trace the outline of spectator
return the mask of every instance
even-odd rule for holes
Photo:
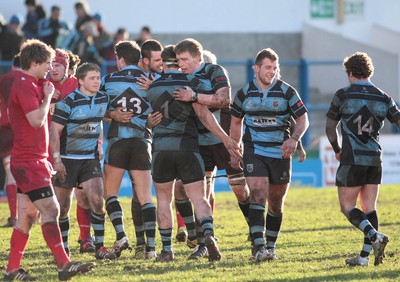
[[[89,8],[88,4],[84,1],[79,1],[75,3],[75,10],[77,17],[75,24],[75,27],[76,31],[80,31],[81,28],[83,24],[87,22],[92,20],[92,18],[89,14]]]
[[[25,4],[27,8],[28,12],[27,12],[25,24],[23,25],[22,30],[26,39],[38,38],[38,30],[37,26],[39,20],[45,18],[46,16],[45,12],[43,8],[40,4],[38,0],[25,0]]]
[[[2,31],[6,26],[6,24],[7,24],[5,19],[3,15],[0,13],[0,34]]]
[[[68,37],[64,43],[61,49],[71,50],[73,53],[78,55],[83,63],[86,62],[93,62],[98,64],[101,59],[99,55],[98,51],[94,44],[94,37],[98,36],[98,31],[96,26],[93,21],[89,21],[82,25],[80,31],[73,31]]]
[[[54,48],[58,47],[57,44],[58,41],[62,41],[62,38],[66,39],[65,38],[68,33],[70,29],[65,21],[60,21],[61,9],[60,7],[55,5],[51,7],[51,16],[48,18],[44,18],[38,21],[38,35],[41,40],[45,43],[53,47]]]
[[[149,39],[152,39],[152,35],[151,32],[150,27],[146,26],[143,26],[141,29],[141,31],[138,39],[135,40],[140,47],[141,47],[144,42]]]
[[[104,27],[104,26],[101,21],[102,17],[99,13],[97,13],[92,17],[92,22],[96,25],[98,33],[98,35],[92,38],[95,46],[100,53],[105,49],[109,47],[113,47],[113,41],[114,41],[112,36]]]
[[[106,48],[99,51],[102,58],[106,60],[115,62],[116,58],[117,59],[116,55],[114,51],[114,46],[118,43],[122,41],[126,41],[129,39],[129,35],[125,28],[119,28],[116,33],[114,37],[114,42]],[[109,66],[107,69],[107,73],[110,73],[118,70],[117,66]]]
[[[2,56],[2,60],[7,61],[11,61],[15,55],[19,52],[20,47],[23,41],[23,34],[20,29],[21,20],[19,15],[13,15],[10,20],[8,24],[2,31],[0,35],[0,48]]]

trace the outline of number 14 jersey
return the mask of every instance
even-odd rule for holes
[[[369,82],[362,82],[360,81],[347,87],[340,89],[335,93],[326,116],[332,120],[341,121],[342,142],[341,163],[347,165],[381,166],[381,148],[379,144],[379,131],[383,126],[386,117],[391,123],[397,122],[400,118],[400,113],[394,101],[391,97]]]

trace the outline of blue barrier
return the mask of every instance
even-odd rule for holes
[[[290,67],[294,67],[299,69],[299,93],[300,93],[304,103],[309,110],[310,117],[314,111],[328,111],[328,105],[320,104],[311,104],[310,99],[309,73],[309,69],[311,66],[332,65],[341,65],[343,61],[335,60],[313,61],[301,59],[299,60],[295,60],[281,61],[280,64],[281,66]],[[254,63],[252,59],[246,60],[220,60],[219,63],[223,66],[242,66],[246,68],[246,81],[252,80],[254,76],[254,72],[252,68]],[[107,68],[116,66],[116,62],[109,60],[103,60],[100,66],[103,75],[107,73]],[[307,148],[311,143],[311,134],[309,129],[305,134],[302,140],[305,148]],[[11,61],[0,61],[0,67],[4,67],[4,70],[8,71],[11,67]],[[391,131],[394,133],[398,132],[397,127],[393,126]]]
[[[313,187],[318,188],[322,187],[322,164],[321,160],[317,159],[307,159],[304,163],[298,163],[295,159],[293,162],[293,171],[292,176],[291,187]],[[215,179],[215,192],[227,192],[231,191],[228,180],[226,174],[224,170],[217,170],[217,176]],[[132,197],[132,185],[129,176],[127,172],[125,172],[121,185],[119,196],[124,197]],[[152,194],[155,195],[155,189],[153,184],[152,189]]]

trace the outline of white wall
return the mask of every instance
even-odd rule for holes
[[[111,31],[115,31],[119,27],[125,27],[132,33],[138,32],[143,25],[150,25],[154,33],[172,33],[205,32],[210,33],[221,32],[298,32],[301,28],[302,23],[308,14],[308,0],[287,0],[283,1],[257,0],[240,1],[236,0],[158,0],[146,1],[124,0],[88,0],[91,13],[99,12],[102,16],[106,27]],[[12,14],[18,12],[25,17],[26,10],[22,0],[0,0],[0,11],[8,21]],[[63,10],[63,17],[72,23],[75,21],[74,5],[75,1],[40,0],[47,12],[53,4],[57,3]]]
[[[400,31],[400,0],[344,0],[355,3],[363,3],[363,14],[347,18],[344,24],[338,25],[335,19],[310,19],[310,0],[201,0],[158,0],[146,1],[124,0],[88,0],[92,13],[98,12],[102,14],[105,25],[110,31],[114,31],[119,27],[125,27],[132,33],[137,33],[142,25],[150,25],[155,33],[177,33],[200,32],[209,33],[222,32],[226,33],[233,32],[256,32],[267,33],[272,32],[287,33],[300,32],[304,23],[312,23],[321,27],[340,33],[344,36],[352,37],[361,40],[367,40],[370,27],[375,23],[395,30]],[[26,12],[23,0],[0,0],[0,11],[8,21],[13,13],[19,13],[24,16]],[[75,16],[73,6],[76,1],[40,0],[47,11],[56,3],[63,8],[64,17],[72,24],[75,20]]]

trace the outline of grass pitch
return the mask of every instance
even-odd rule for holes
[[[259,263],[250,259],[251,247],[247,239],[248,229],[232,192],[218,193],[216,197],[216,206],[214,223],[219,246],[223,256],[220,262],[209,263],[206,259],[195,261],[186,260],[191,251],[185,244],[174,242],[175,262],[167,263],[135,259],[132,252],[124,251],[119,259],[112,261],[98,261],[95,270],[72,279],[76,281],[252,281],[400,281],[400,213],[399,209],[400,199],[400,185],[383,185],[381,189],[378,205],[378,213],[381,231],[389,236],[390,242],[387,247],[384,263],[376,267],[373,266],[373,257],[369,267],[349,267],[345,265],[345,259],[358,254],[362,246],[363,234],[352,226],[340,212],[336,188],[313,189],[309,188],[291,188],[287,198],[282,228],[277,244],[278,261]],[[36,224],[31,232],[29,241],[21,266],[42,281],[57,281],[57,275],[54,260],[42,237],[40,226]],[[71,258],[75,261],[95,261],[94,256],[89,254],[79,254],[79,246],[77,241],[79,230],[76,222],[75,202],[71,212],[71,227],[70,238]],[[9,240],[12,232],[11,228],[0,228],[0,268],[5,271],[9,249]],[[130,198],[121,198],[125,215],[124,220],[126,232],[133,245],[135,239],[130,210]],[[111,224],[107,217],[106,224],[105,246],[110,249],[116,237]],[[7,203],[0,203],[0,224],[5,223],[9,213]],[[157,233],[157,251],[161,250],[161,240]]]

